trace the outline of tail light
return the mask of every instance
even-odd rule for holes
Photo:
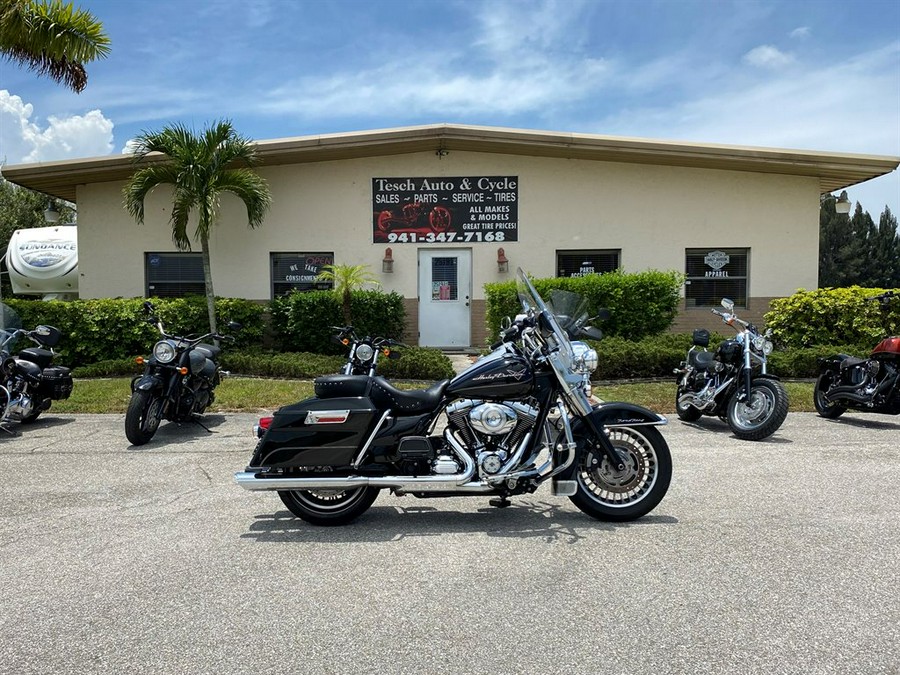
[[[262,437],[270,427],[273,421],[273,417],[269,416],[260,418],[258,424],[254,426],[254,432],[257,438],[262,438]]]

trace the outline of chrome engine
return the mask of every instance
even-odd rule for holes
[[[447,408],[448,426],[457,434],[469,451],[475,457],[479,475],[485,477],[508,471],[521,459],[527,435],[532,431],[540,411],[535,407],[521,402],[486,402],[481,400],[465,399],[456,402]]]

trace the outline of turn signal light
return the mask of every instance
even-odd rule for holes
[[[137,358],[136,356],[135,362],[139,365],[143,365],[145,360],[143,356],[138,356]]]
[[[345,345],[349,345],[350,342],[349,339],[345,338],[340,341]]]
[[[187,367],[180,367],[178,370],[179,373],[183,375],[187,375],[189,371]]]

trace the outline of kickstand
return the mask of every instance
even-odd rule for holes
[[[212,434],[213,432],[201,422],[199,416],[192,416],[192,421],[205,430],[209,433]]]
[[[512,504],[506,496],[502,496],[500,497],[496,497],[489,500],[489,505],[499,508],[504,508],[509,506]]]

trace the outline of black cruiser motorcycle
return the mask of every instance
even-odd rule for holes
[[[375,376],[379,354],[391,359],[401,358],[401,353],[391,348],[397,346],[404,346],[400,343],[388,338],[368,336],[361,338],[357,336],[352,326],[338,327],[333,326],[332,330],[337,331],[332,337],[332,341],[349,348],[346,364],[341,368],[341,373],[347,375],[364,375]]]
[[[820,416],[831,419],[837,418],[849,409],[864,412],[871,412],[894,415],[900,414],[900,335],[885,338],[875,346],[868,359],[839,354],[820,360],[820,373],[814,387],[814,405]],[[883,308],[888,306],[892,299],[900,297],[894,290],[869,298],[880,303]]]
[[[197,418],[215,401],[214,391],[222,376],[218,363],[220,348],[202,341],[207,340],[234,341],[234,337],[210,333],[196,337],[183,337],[167,334],[150,301],[143,303],[147,321],[156,327],[162,338],[154,346],[150,358],[138,357],[137,362],[145,366],[143,375],[135,377],[131,383],[131,399],[125,416],[125,431],[127,439],[134,445],[144,445],[153,438],[162,419],[179,422],[190,421],[200,423]],[[242,325],[230,321],[229,330],[238,330]]]
[[[55,355],[52,348],[58,344],[61,337],[60,331],[52,326],[40,325],[30,331],[22,329],[18,315],[5,304],[0,303],[0,426],[11,421],[28,424],[37,420],[41,413],[49,409],[53,400],[68,399],[73,389],[73,382],[69,368],[51,365]],[[18,340],[23,337],[34,343],[37,347],[27,347],[16,353],[14,349]]]
[[[788,409],[787,393],[777,377],[766,372],[767,358],[773,349],[770,330],[763,334],[752,324],[739,319],[733,311],[734,303],[727,298],[720,303],[727,311],[710,310],[738,332],[734,340],[723,340],[713,353],[707,351],[710,335],[704,328],[693,331],[693,344],[680,368],[674,371],[678,378],[675,400],[677,414],[683,421],[694,422],[704,415],[718,416],[726,421],[736,437],[746,440],[761,440],[773,434],[784,422]]]
[[[546,305],[520,268],[516,283],[524,312],[508,325],[494,351],[460,374],[424,390],[401,391],[382,378],[365,375],[331,375],[315,380],[315,397],[280,409],[271,418],[260,419],[258,443],[247,468],[234,477],[244,489],[277,491],[285,506],[298,517],[316,525],[338,525],[350,522],[369,508],[384,487],[398,496],[409,494],[420,497],[488,496],[495,507],[509,506],[509,497],[533,492],[542,484],[550,481],[554,495],[568,496],[582,512],[601,520],[629,521],[647,514],[664,498],[671,480],[672,462],[668,446],[656,427],[666,424],[666,418],[630,403],[603,403],[593,408],[584,390],[590,374],[598,366],[597,352],[572,337],[583,336],[599,339],[600,331],[586,326],[585,305],[576,294],[557,291]]]

